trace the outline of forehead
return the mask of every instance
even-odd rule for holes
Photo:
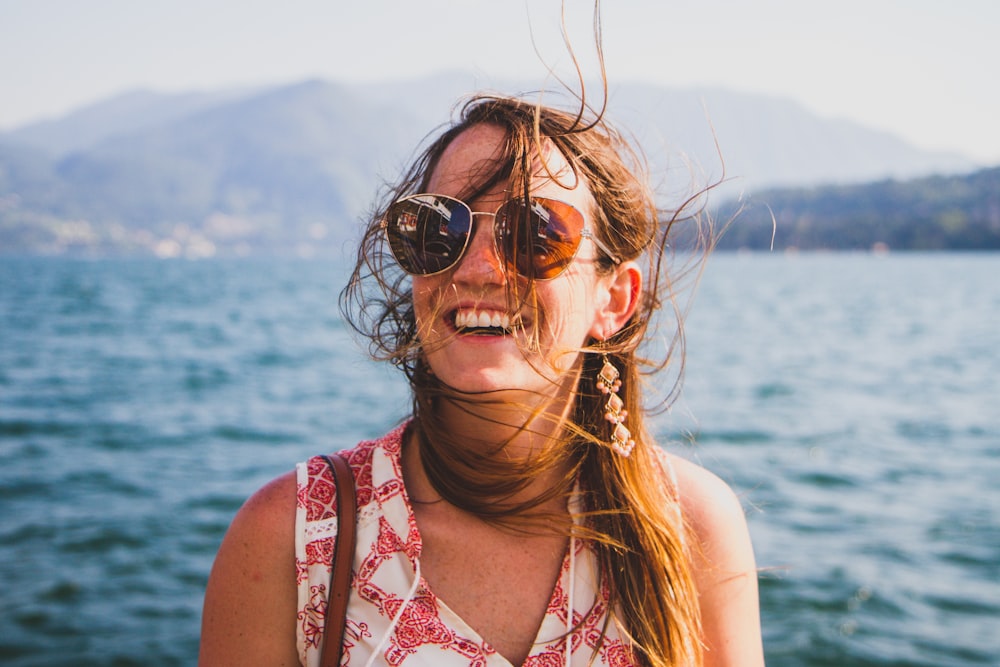
[[[504,159],[504,145],[507,139],[505,130],[497,125],[479,124],[471,127],[460,133],[444,150],[428,180],[428,191],[460,197],[476,190],[495,173],[499,161]],[[543,138],[540,152],[535,150],[530,161],[532,194],[563,200],[573,204],[590,203],[592,199],[588,186],[575,173],[566,159],[551,140]],[[500,192],[486,193],[501,196],[506,195],[507,182],[495,186]]]

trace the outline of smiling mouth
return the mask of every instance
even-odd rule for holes
[[[489,336],[503,336],[510,335],[513,331],[511,324],[511,315],[499,311],[483,310],[477,310],[469,308],[462,308],[455,311],[453,324],[457,332],[463,334]]]

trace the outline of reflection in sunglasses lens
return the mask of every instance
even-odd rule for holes
[[[512,200],[504,205],[501,213],[505,222],[497,227],[497,245],[502,248],[508,264],[512,262],[520,274],[536,279],[551,279],[560,274],[572,260],[579,244],[583,223],[582,218],[573,207],[554,200],[542,199],[533,199],[529,210],[520,200]]]

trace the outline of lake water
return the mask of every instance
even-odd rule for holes
[[[87,261],[3,258],[0,265],[0,661],[5,665],[190,665],[196,660],[201,600],[212,558],[231,517],[251,491],[303,458],[382,433],[407,413],[406,389],[392,372],[364,361],[361,347],[346,334],[335,306],[342,270],[320,261]],[[769,667],[1000,665],[1000,255],[724,255],[711,259],[689,317],[687,378],[682,399],[656,422],[663,443],[709,467],[732,484],[746,504],[758,559],[766,653]]]

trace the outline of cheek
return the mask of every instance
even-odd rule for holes
[[[435,314],[439,309],[441,289],[440,281],[432,278],[424,278],[414,277],[412,280],[411,295],[419,336],[428,333],[433,324]]]
[[[594,315],[594,305],[591,293],[579,279],[569,281],[558,290],[554,287],[539,294],[539,304],[541,312],[539,320],[541,325],[540,333],[543,339],[548,338],[558,349],[552,351],[557,353],[576,352],[586,344]]]

